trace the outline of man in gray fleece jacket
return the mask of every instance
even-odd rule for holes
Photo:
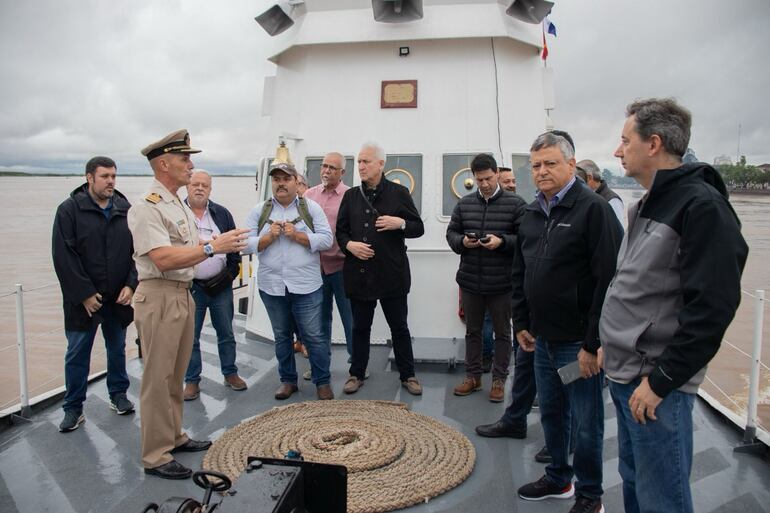
[[[740,222],[730,204],[724,183],[715,169],[705,163],[681,163],[689,142],[692,115],[672,99],[644,99],[628,105],[620,144],[615,153],[628,174],[648,191],[643,198],[629,209],[629,224],[619,252],[616,274],[607,290],[600,321],[600,338],[603,348],[604,366],[617,412],[620,475],[623,479],[624,506],[627,513],[662,511],[687,513],[693,510],[689,479],[692,462],[692,409],[695,395],[710,361],[718,351],[724,332],[733,318],[740,300],[740,278],[749,251],[740,231]]]

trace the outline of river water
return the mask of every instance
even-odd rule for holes
[[[0,249],[0,411],[19,402],[18,365],[16,342],[15,296],[11,294],[16,283],[21,283],[25,291],[24,297],[30,396],[38,396],[63,385],[63,357],[66,347],[61,306],[61,294],[51,261],[51,229],[56,209],[71,191],[83,183],[82,177],[0,177],[0,219],[4,219],[0,232],[3,242]],[[750,354],[753,328],[754,299],[744,293],[741,306],[725,337],[726,341],[710,367],[704,390],[738,413],[746,407],[750,359],[740,351]],[[742,282],[743,289],[751,294],[756,289],[770,289],[770,196],[735,195],[731,201],[743,224],[743,233],[751,249]],[[222,203],[230,209],[238,226],[243,224],[249,211],[258,202],[253,177],[214,177],[212,199]],[[133,204],[148,187],[151,177],[119,177],[117,187]],[[763,367],[761,374],[760,401],[760,418],[765,430],[770,429],[770,371]],[[92,372],[103,370],[105,366],[104,346],[99,338],[93,347]],[[764,331],[763,363],[770,364],[770,323],[766,321]],[[619,190],[626,205],[642,196],[642,190]],[[126,347],[129,357],[137,355],[133,342]],[[128,341],[134,341],[133,325],[129,330]]]

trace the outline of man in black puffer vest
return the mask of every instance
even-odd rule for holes
[[[462,256],[456,278],[461,292],[466,321],[466,379],[454,389],[455,395],[464,396],[481,389],[482,361],[482,328],[485,310],[489,310],[493,322],[495,337],[493,380],[489,398],[492,402],[501,402],[504,397],[504,387],[511,355],[511,302],[512,284],[511,279],[512,265],[520,219],[523,214],[526,203],[520,196],[502,189],[498,183],[499,174],[495,158],[486,154],[479,154],[471,161],[471,169],[479,190],[460,199],[453,212],[446,234],[447,241],[452,250]]]

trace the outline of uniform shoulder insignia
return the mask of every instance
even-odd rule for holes
[[[155,204],[159,203],[162,199],[160,195],[156,193],[151,193],[147,195],[144,199],[149,202]]]

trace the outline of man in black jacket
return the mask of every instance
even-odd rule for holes
[[[236,357],[236,346],[232,324],[234,313],[232,282],[238,276],[241,258],[239,253],[217,254],[195,266],[195,277],[190,291],[195,302],[195,327],[192,351],[185,378],[184,400],[189,401],[198,399],[201,368],[200,336],[207,309],[210,313],[211,321],[217,335],[217,344],[221,371],[224,378],[224,385],[236,391],[247,390],[246,382],[237,374]],[[185,199],[194,214],[200,240],[204,243],[223,233],[236,228],[232,215],[225,207],[214,202],[209,199],[212,187],[211,177],[205,170],[194,170],[187,188],[188,197]]]
[[[528,206],[519,228],[513,274],[513,324],[517,340],[523,349],[535,353],[535,376],[540,402],[541,422],[548,451],[553,459],[542,478],[519,488],[518,495],[525,500],[578,497],[571,512],[599,513],[602,509],[602,452],[603,424],[602,377],[596,353],[599,347],[598,325],[603,297],[615,269],[615,261],[622,235],[620,227],[608,203],[575,177],[574,149],[564,137],[546,132],[537,138],[531,148],[532,175],[539,192],[535,201]],[[578,365],[581,378],[564,385],[557,370],[570,364]],[[576,430],[574,465],[569,464],[571,428]],[[573,489],[573,474],[578,478]]]
[[[749,250],[740,232],[740,222],[729,201],[726,187],[718,172],[706,163],[682,163],[690,138],[691,114],[673,100],[653,98],[635,101],[628,106],[620,144],[615,153],[627,172],[647,191],[640,201],[630,207],[628,231],[622,244],[617,272],[604,301],[600,325],[605,368],[610,381],[610,390],[617,412],[619,455],[619,469],[623,482],[624,507],[626,512],[675,511],[685,513],[694,511],[689,484],[693,453],[692,410],[696,392],[704,377],[708,362],[717,354],[725,331],[733,318],[741,297],[741,275]]]
[[[337,220],[336,235],[339,246],[345,253],[343,272],[346,295],[350,298],[353,317],[353,351],[350,375],[344,386],[344,393],[354,393],[363,385],[369,357],[370,332],[376,305],[379,301],[390,329],[397,366],[402,384],[412,395],[421,395],[422,389],[414,374],[414,365],[410,334],[407,322],[407,295],[410,289],[411,281],[405,242],[405,238],[418,238],[424,234],[424,226],[408,190],[384,178],[385,151],[375,143],[365,143],[358,155],[358,167],[362,185],[347,190],[342,199]]]
[[[498,183],[499,173],[496,162],[492,156],[480,153],[472,161],[470,167],[478,186],[477,191],[462,197],[455,207],[446,232],[446,239],[451,249],[462,256],[455,279],[460,287],[466,322],[466,377],[454,390],[455,395],[466,396],[482,388],[482,332],[485,310],[489,311],[493,323],[495,338],[493,377],[489,398],[491,402],[502,402],[511,352],[511,269],[520,219],[524,211],[525,201],[514,193],[503,190]]]
[[[133,321],[133,311],[130,302],[138,282],[133,258],[133,244],[126,217],[130,204],[122,194],[115,190],[116,166],[114,161],[106,157],[93,157],[86,165],[85,171],[87,183],[79,187],[58,207],[53,227],[52,250],[54,267],[62,290],[66,338],[68,343],[65,359],[65,394],[63,407],[65,415],[59,427],[60,432],[74,431],[85,419],[82,410],[86,395],[91,352],[97,328],[101,324],[107,355],[107,384],[111,408],[121,415],[133,412],[135,407],[125,394],[130,384],[125,365],[125,343],[126,327]]]

